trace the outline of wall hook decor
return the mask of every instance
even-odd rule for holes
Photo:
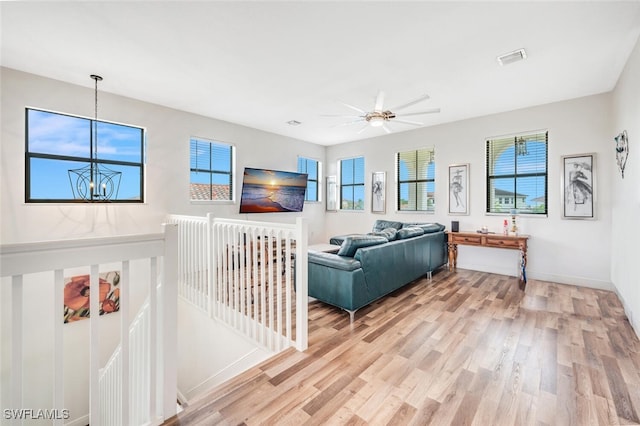
[[[626,165],[628,154],[628,137],[625,129],[623,132],[617,135],[614,139],[616,143],[616,160],[623,179],[624,177],[624,170]]]

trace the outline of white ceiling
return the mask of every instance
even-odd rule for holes
[[[353,114],[341,101],[371,111],[378,90],[386,92],[385,107],[403,104],[427,92],[432,98],[402,111],[410,112],[439,107],[442,113],[411,117],[427,126],[593,94],[612,90],[640,33],[640,1],[504,2],[279,1],[229,2],[0,2],[2,30],[1,65],[93,88],[92,72],[104,76],[98,90],[122,95],[321,144],[328,145],[386,134],[381,128],[368,128],[359,134],[362,125],[338,126],[348,119],[323,117],[323,114]],[[495,56],[525,47],[529,57],[524,61],[501,67]],[[388,125],[395,133],[416,127],[394,123]],[[303,122],[295,128],[285,123],[291,119]]]

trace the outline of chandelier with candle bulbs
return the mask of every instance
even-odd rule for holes
[[[100,163],[98,157],[98,92],[97,90],[98,82],[103,80],[102,76],[91,74],[90,78],[94,80],[94,101],[95,110],[94,119],[91,124],[90,151],[90,157],[89,164],[81,168],[73,169],[68,170],[68,173],[74,198],[90,202],[107,202],[113,199],[117,199],[122,172],[112,170],[105,165]]]

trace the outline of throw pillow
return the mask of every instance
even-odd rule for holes
[[[405,223],[404,225],[403,223],[403,228],[410,227],[419,227],[423,229],[425,234],[426,233],[432,233],[442,231],[445,229],[445,226],[438,223]]]
[[[383,244],[387,242],[386,238],[381,236],[363,235],[357,236],[350,236],[346,238],[342,244],[340,249],[337,254],[341,256],[353,257],[358,248],[371,246],[376,245]]]
[[[396,235],[397,231],[395,228],[387,228],[380,231],[372,232],[371,231],[368,235],[380,236],[385,237],[388,241],[392,241],[396,239]]]
[[[395,221],[380,220],[376,220],[373,227],[372,231],[374,232],[381,231],[388,228],[393,228],[397,230],[401,228],[403,223]]]
[[[404,239],[411,238],[422,235],[424,234],[424,230],[422,228],[415,226],[416,227],[408,226],[410,227],[405,227],[401,229],[397,232],[397,238],[400,239]]]

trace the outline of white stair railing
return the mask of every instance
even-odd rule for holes
[[[177,333],[175,326],[177,317],[177,230],[175,225],[165,225],[162,234],[128,236],[4,245],[0,245],[0,291],[11,303],[2,303],[2,308],[10,310],[9,314],[1,314],[10,320],[0,328],[2,340],[10,342],[10,349],[1,353],[2,371],[10,385],[0,387],[0,397],[3,407],[9,409],[15,424],[19,424],[30,415],[29,386],[39,386],[24,381],[24,373],[34,358],[25,353],[25,321],[28,300],[23,282],[32,280],[31,274],[38,274],[39,286],[54,286],[52,317],[41,320],[53,323],[52,343],[53,363],[50,413],[54,413],[53,424],[62,425],[65,420],[64,378],[63,299],[65,269],[88,267],[90,271],[90,312],[99,312],[99,265],[119,264],[121,272],[120,287],[120,335],[125,337],[103,371],[103,387],[100,386],[100,325],[97,314],[88,318],[90,338],[88,423],[93,426],[105,424],[133,425],[162,422],[175,414],[177,389],[176,369]],[[148,278],[149,300],[148,313],[135,318],[132,325],[129,321],[129,270],[131,260],[149,259]],[[116,411],[111,417],[103,417],[101,406]],[[41,273],[50,271],[50,282],[42,281]],[[147,368],[140,369],[137,364],[146,364]],[[137,335],[136,329],[145,330],[141,335]],[[129,340],[130,325],[134,336]],[[138,327],[136,321],[147,322]]]
[[[307,224],[301,217],[293,224],[271,223],[215,218],[211,215],[200,217],[170,215],[167,222],[178,225],[178,291],[180,296],[215,319],[222,322],[247,336],[269,350],[279,351],[291,346],[303,351],[307,347],[308,334],[307,245]]]
[[[150,391],[149,387],[151,371],[150,366],[151,353],[149,344],[150,340],[150,304],[148,298],[131,324],[128,335],[129,345],[129,364],[131,373],[129,383],[129,394],[133,397],[129,408],[130,412],[128,417],[130,424],[135,425],[147,424],[151,421],[149,410],[143,409],[150,406]],[[122,424],[122,401],[119,397],[122,393],[122,345],[118,345],[105,367],[100,370],[99,381],[101,396],[101,403],[100,412],[102,425],[112,425],[117,426]]]
[[[203,311],[209,313],[210,305],[211,283],[207,273],[210,268],[210,258],[209,254],[211,250],[210,225],[207,217],[199,217],[179,215],[172,215],[167,218],[168,223],[177,225],[178,241],[178,294],[184,299]]]

